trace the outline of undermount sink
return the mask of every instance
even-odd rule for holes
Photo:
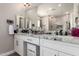
[[[42,36],[41,38],[49,40],[58,41],[62,41],[62,38],[58,37],[57,37],[46,35]]]

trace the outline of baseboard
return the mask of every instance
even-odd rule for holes
[[[4,53],[3,52],[0,56],[7,56],[15,52],[14,50]]]

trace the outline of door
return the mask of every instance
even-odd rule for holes
[[[56,51],[52,49],[45,47],[40,47],[40,55],[43,56],[58,56],[58,51]]]
[[[16,52],[20,55],[23,55],[23,40],[18,38],[15,38],[14,43],[14,48]]]
[[[19,50],[19,42],[17,38],[15,38],[14,43],[14,49],[18,54]]]
[[[23,50],[24,46],[23,48],[23,41],[24,40],[20,39],[18,41],[18,52],[22,57],[24,55],[24,51]]]

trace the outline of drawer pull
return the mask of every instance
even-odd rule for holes
[[[29,50],[29,51],[34,53],[36,52],[30,49],[26,49]]]
[[[53,55],[56,56],[56,55],[57,54]]]

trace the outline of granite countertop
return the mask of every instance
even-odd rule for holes
[[[79,37],[67,36],[55,35],[42,34],[36,34],[38,35],[32,34],[20,33],[18,33],[14,35],[18,35],[29,36],[37,38],[50,40],[63,42],[67,43],[78,44],[79,44]],[[56,38],[57,38],[57,40],[53,40]]]

